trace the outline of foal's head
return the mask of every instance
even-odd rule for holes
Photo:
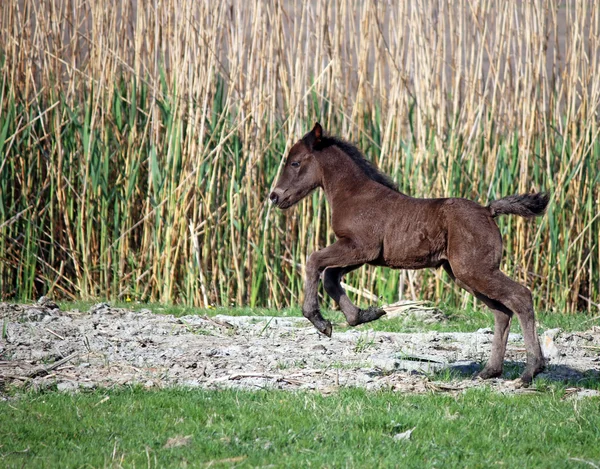
[[[323,130],[320,124],[316,123],[313,129],[308,133],[293,146],[289,153],[282,173],[275,187],[269,197],[272,203],[282,209],[286,209],[292,206],[301,200],[322,184],[322,174],[314,152],[316,146],[321,142]]]

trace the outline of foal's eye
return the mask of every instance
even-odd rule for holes
[[[291,163],[291,166],[295,168],[299,167],[300,166],[300,162],[296,161],[295,161]]]

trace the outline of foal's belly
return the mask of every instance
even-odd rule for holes
[[[420,254],[412,254],[404,256],[381,256],[368,264],[370,265],[387,267],[395,269],[411,269],[413,270],[427,268],[436,268],[441,266],[445,262],[446,258],[442,253],[424,253]]]
[[[418,229],[407,231],[395,231],[384,237],[382,249],[379,257],[375,260],[373,264],[400,269],[419,269],[431,267],[438,267],[443,264],[447,258],[446,253],[446,239],[445,232],[418,227]]]

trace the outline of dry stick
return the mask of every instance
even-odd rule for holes
[[[207,293],[206,291],[205,280],[202,267],[200,255],[200,249],[197,237],[194,232],[192,221],[190,219],[189,226],[190,234],[196,258],[198,268],[200,283],[204,305],[204,307],[208,307],[209,305]]]
[[[12,217],[0,225],[0,230],[1,230],[6,227],[11,225],[14,223],[25,214],[25,212],[29,211],[33,206],[33,205],[28,206],[28,207],[16,214]],[[0,173],[1,171],[1,166],[0,168]]]
[[[45,376],[51,371],[61,366],[75,358],[79,355],[79,352],[75,352],[47,367],[42,367],[32,371],[27,374],[27,378],[34,378],[40,376]]]
[[[18,135],[25,130],[33,125],[36,121],[41,120],[44,115],[53,109],[60,104],[60,101],[57,101],[41,113],[37,115],[34,119],[25,124],[24,126],[17,129],[11,136],[6,139],[9,143],[7,151],[11,149],[12,144]]]
[[[66,339],[57,333],[48,328],[45,328],[45,330],[46,330],[58,338],[62,340],[64,340]]]
[[[212,382],[221,382],[231,380],[238,380],[248,378],[253,378],[274,379],[278,381],[283,381],[287,382],[291,384],[303,384],[303,382],[299,380],[293,378],[289,378],[282,375],[275,375],[263,373],[257,373],[250,372],[248,373],[238,373],[217,378]]]
[[[235,326],[226,321],[222,321],[215,318],[212,318],[206,315],[202,316],[204,320],[212,322],[222,327],[229,329],[235,329]]]

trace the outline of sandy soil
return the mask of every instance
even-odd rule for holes
[[[491,330],[483,329],[474,333],[398,333],[374,332],[364,328],[334,333],[332,340],[322,336],[303,318],[247,317],[218,316],[214,318],[191,316],[177,318],[144,310],[135,312],[99,304],[86,311],[60,311],[52,301],[46,300],[34,305],[16,305],[0,302],[0,324],[3,328],[0,343],[0,390],[5,386],[54,387],[63,391],[137,384],[149,387],[178,385],[207,388],[239,388],[312,389],[327,393],[346,386],[420,393],[433,390],[456,392],[467,388],[490,385],[502,392],[535,392],[518,388],[510,379],[472,380],[471,375],[479,369],[489,355],[492,336]],[[558,330],[545,331],[542,340],[549,362],[546,372],[541,375],[551,380],[573,383],[582,378],[600,378],[600,327],[583,332],[568,333]],[[521,334],[511,334],[506,360],[512,369],[522,367],[525,357]],[[583,395],[599,394],[595,391],[573,388],[572,392]],[[453,380],[443,370],[456,371]]]

